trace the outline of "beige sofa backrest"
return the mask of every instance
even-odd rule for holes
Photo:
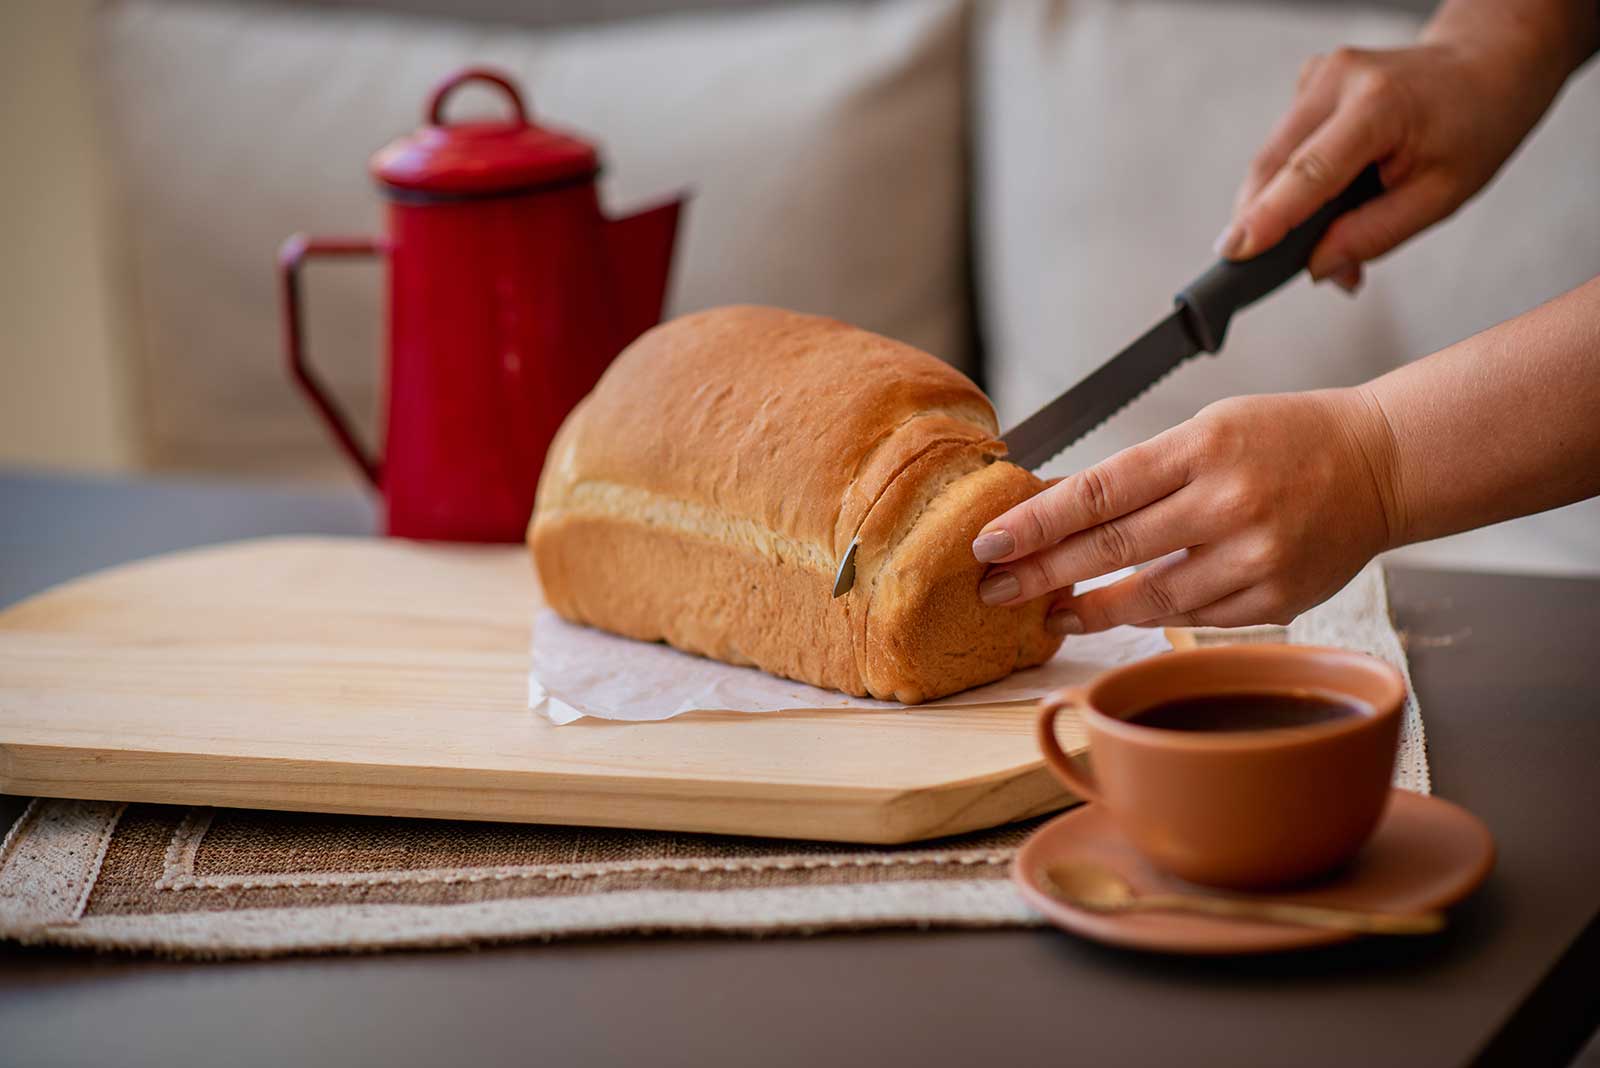
[[[1343,43],[1395,44],[1410,40],[1427,0],[1391,0],[1386,11],[1348,4],[1235,0],[916,0],[799,4],[773,0],[330,0],[272,5],[114,0],[99,18],[98,53],[111,157],[123,195],[142,442],[157,466],[272,472],[345,471],[325,433],[289,386],[282,364],[271,252],[289,231],[375,231],[382,205],[364,170],[370,149],[414,125],[428,84],[466,60],[499,62],[525,81],[538,111],[596,135],[610,158],[603,199],[622,209],[684,186],[695,187],[672,311],[751,299],[833,314],[921,345],[982,376],[1006,421],[1017,419],[1096,365],[1163,311],[1173,291],[1204,267],[1244,164],[1289,98],[1302,59]],[[1299,283],[1237,319],[1222,357],[1189,365],[1053,465],[1069,471],[1162,430],[1223,395],[1354,383],[1445,345],[1600,272],[1600,216],[1593,211],[1593,175],[1600,172],[1600,72],[1580,75],[1547,123],[1480,202],[1373,270],[1358,301]],[[374,270],[318,268],[310,277],[313,358],[378,436],[382,295]],[[1452,564],[1600,571],[1600,501],[1415,550],[1412,558]],[[415,14],[449,8],[449,21]]]
[[[273,472],[343,469],[328,439],[284,374],[273,255],[290,233],[373,233],[382,226],[381,199],[365,169],[372,150],[419,125],[429,86],[469,61],[502,67],[520,80],[538,115],[592,135],[604,150],[602,201],[619,211],[686,189],[691,193],[669,301],[671,314],[729,302],[769,303],[830,314],[903,339],[970,368],[965,225],[964,9],[956,0],[898,0],[868,5],[810,5],[542,31],[320,8],[125,1],[103,10],[96,40],[108,139],[124,206],[140,428],[148,461],[160,467]],[[311,356],[348,406],[365,415],[364,437],[377,438],[383,313],[379,272],[358,264],[308,271]]]

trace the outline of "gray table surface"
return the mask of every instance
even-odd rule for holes
[[[1401,571],[1392,576],[1396,614],[1413,636],[1413,673],[1425,712],[1436,791],[1477,811],[1500,841],[1499,866],[1482,892],[1454,912],[1449,931],[1430,940],[1361,943],[1272,958],[1208,961],[1139,955],[1100,947],[1053,931],[902,932],[756,940],[711,937],[591,940],[484,950],[206,965],[0,946],[0,1064],[564,1063],[605,1064],[1017,1063],[1407,1065],[1600,1063],[1600,1045],[1578,1052],[1600,1021],[1600,586],[1600,581]],[[370,533],[374,508],[356,493],[197,483],[74,478],[0,472],[0,605],[97,567],[172,549],[270,532]],[[0,829],[21,811],[22,799],[0,797]]]

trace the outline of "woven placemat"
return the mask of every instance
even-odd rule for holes
[[[33,802],[0,847],[0,937],[30,943],[217,958],[471,945],[596,934],[709,931],[756,934],[895,927],[1017,927],[1041,922],[1013,891],[1007,876],[1015,851],[1041,820],[935,841],[889,848],[655,832],[41,800]],[[1288,627],[1190,634],[1183,639],[1201,644],[1277,639],[1361,649],[1405,668],[1404,653],[1388,617],[1383,574],[1373,566],[1338,596]],[[1407,706],[1396,784],[1423,793],[1429,788],[1420,714],[1413,699]]]

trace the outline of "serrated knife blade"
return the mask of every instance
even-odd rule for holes
[[[1232,315],[1291,280],[1305,268],[1316,245],[1336,219],[1384,192],[1377,166],[1371,164],[1346,188],[1271,248],[1246,261],[1220,260],[1175,296],[1175,309],[1136,341],[1048,405],[1002,435],[1011,462],[1030,470],[1038,468],[1112,415],[1185,360],[1201,352],[1218,353]]]
[[[1187,326],[1182,305],[1110,360],[1054,400],[1001,436],[1008,449],[1007,460],[1027,469],[1037,469],[1127,405],[1167,373],[1202,350]]]
[[[1384,192],[1376,163],[1365,168],[1347,188],[1290,232],[1277,244],[1246,261],[1220,260],[1177,295],[1173,312],[1086,378],[1003,435],[1010,461],[1029,470],[1038,468],[1128,404],[1175,367],[1200,352],[1217,353],[1232,315],[1289,281],[1308,265],[1312,252],[1334,220]],[[858,540],[852,539],[837,566],[831,595],[841,597],[853,587]]]
[[[1121,409],[1174,367],[1201,351],[1184,322],[1184,307],[1180,304],[1175,311],[1091,374],[1003,436],[1010,461],[1030,470],[1037,468]],[[837,567],[831,594],[837,599],[853,587],[858,541],[853,538]]]
[[[1182,304],[1170,315],[1077,384],[1001,437],[1008,449],[1007,459],[1029,470],[1038,468],[1121,409],[1176,366],[1202,351],[1185,324]],[[837,599],[853,587],[858,541],[853,538],[837,567],[831,594]]]

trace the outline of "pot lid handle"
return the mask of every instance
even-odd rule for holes
[[[429,97],[427,115],[429,123],[434,126],[444,126],[443,109],[447,98],[456,88],[470,81],[483,81],[498,87],[508,96],[515,113],[516,125],[527,125],[528,121],[522,96],[516,86],[505,76],[491,69],[479,67],[469,67],[452,74],[436,86]]]

